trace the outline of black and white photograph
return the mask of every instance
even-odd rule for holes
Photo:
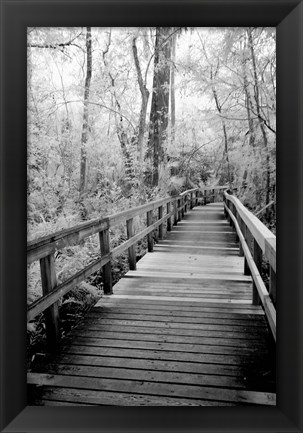
[[[27,397],[29,406],[276,406],[276,192],[276,27],[79,27],[27,27]]]

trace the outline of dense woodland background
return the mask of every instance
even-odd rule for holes
[[[193,187],[228,185],[247,207],[275,232],[276,170],[276,53],[275,29],[271,28],[82,28],[28,28],[28,239],[31,240],[86,220],[111,214],[169,194],[175,194]],[[100,254],[97,238],[91,237],[81,246],[66,249],[55,257],[59,283],[82,268]],[[81,284],[74,296],[63,299],[62,305],[69,315],[69,304],[83,306],[82,295],[93,303],[102,288],[102,275],[96,275],[89,282]],[[28,301],[32,301],[41,295],[39,265],[35,263],[28,269]],[[111,234],[111,243],[117,244],[126,237],[122,226]],[[42,319],[28,325],[31,341],[36,338],[38,326],[43,327]],[[118,275],[127,268],[127,260],[123,257],[112,264]],[[144,245],[137,245],[137,256],[144,254]]]

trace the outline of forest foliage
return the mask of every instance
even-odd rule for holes
[[[276,37],[274,28],[96,28],[84,27],[80,28],[28,28],[28,239],[31,240],[86,220],[111,214],[156,198],[199,186],[229,185],[241,200],[275,232],[276,162]],[[98,240],[92,237],[83,246],[68,249],[56,257],[59,281],[66,278],[99,254]],[[29,268],[29,301],[34,300],[40,288],[38,263]],[[125,235],[124,227],[119,227],[111,236],[111,242],[118,243]]]

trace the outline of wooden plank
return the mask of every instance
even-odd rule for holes
[[[204,386],[199,386],[172,384],[169,385],[161,383],[147,382],[132,380],[121,380],[102,378],[103,379],[96,378],[56,375],[41,374],[35,373],[28,373],[28,383],[31,384],[61,387],[72,388],[98,390],[105,390],[123,392],[130,392],[142,394],[152,394],[203,399],[242,403],[248,403],[262,405],[275,405],[276,401],[275,394],[272,393],[258,392],[210,387]]]
[[[251,291],[247,289],[248,290],[231,290],[217,289],[212,288],[208,289],[193,289],[186,287],[176,287],[178,288],[166,287],[161,285],[161,287],[157,288],[150,287],[140,288],[137,287],[125,289],[120,288],[115,290],[115,294],[140,294],[145,295],[149,294],[154,295],[165,296],[177,294],[180,297],[185,291],[187,295],[204,298],[210,298],[219,297],[233,299],[247,299],[248,302],[251,298]]]
[[[189,280],[187,284],[183,283],[176,285],[176,291],[178,288],[186,288],[188,291],[200,289],[196,284],[191,285],[191,280],[196,280],[199,275],[201,276],[201,279],[208,279],[214,276],[221,277],[222,282],[226,281],[226,291],[232,292],[233,289],[247,293],[249,293],[249,288],[251,288],[251,282],[246,282],[239,278],[238,280],[233,280],[231,274],[220,274],[218,275],[214,272],[209,271],[208,273],[200,273],[188,272],[187,275],[183,273],[181,274],[182,278],[186,277],[188,275]],[[147,283],[146,287],[142,281],[143,272],[140,272],[140,280],[134,279],[129,280],[124,286],[121,282],[117,288],[117,289],[121,288],[130,289],[135,288],[139,288],[151,290],[154,288],[161,291],[168,290],[174,290],[174,285],[166,280],[164,272],[158,272],[146,271],[149,277],[153,276],[154,282],[160,287],[156,287],[151,283]],[[201,287],[201,291],[197,290],[203,294],[203,288],[205,292],[209,289],[219,290],[224,288],[223,284],[209,283],[205,282]],[[176,272],[176,277],[178,274]]]
[[[145,350],[156,350],[166,352],[176,352],[180,353],[182,352],[194,354],[208,354],[241,356],[241,359],[248,357],[256,360],[261,358],[268,353],[268,351],[259,346],[243,347],[239,348],[232,346],[198,344],[182,343],[172,343],[157,341],[136,340],[110,339],[101,338],[76,336],[72,341],[72,345],[77,345],[89,347],[118,348]]]
[[[245,276],[241,274],[229,273],[225,272],[224,274],[219,274],[211,269],[208,273],[207,269],[203,269],[200,274],[200,272],[192,272],[182,271],[180,268],[180,271],[176,273],[176,272],[166,272],[163,278],[172,277],[176,277],[176,274],[181,278],[187,278],[191,280],[195,280],[198,278],[205,279],[209,279],[213,276],[214,278],[219,279],[234,281],[244,282],[250,282],[251,280],[250,276]],[[136,272],[135,277],[151,277],[155,278],[156,274],[152,269],[146,269],[146,270],[142,267],[138,266],[138,270]],[[130,270],[129,277],[133,275]]]
[[[206,317],[216,317],[220,312],[220,317],[225,318],[229,317],[237,320],[244,314],[247,316],[248,320],[258,320],[263,321],[264,312],[262,308],[252,309],[244,307],[240,308],[223,308],[227,306],[225,305],[219,307],[209,304],[205,306],[204,304],[188,305],[183,303],[183,305],[171,303],[167,304],[167,303],[158,302],[156,305],[151,302],[143,302],[136,303],[136,300],[129,299],[131,300],[128,302],[122,302],[126,300],[120,299],[118,303],[113,300],[112,302],[107,300],[102,299],[98,307],[94,307],[91,312],[93,314],[96,309],[101,314],[105,311],[110,311],[114,308],[116,312],[121,312],[126,311],[131,314],[137,311],[141,311],[146,312],[151,311],[155,314],[160,315],[180,315],[193,317],[202,315]]]
[[[101,332],[96,330],[83,328],[77,328],[70,333],[71,338],[75,336],[80,337],[119,340],[125,340],[146,341],[168,343],[178,343],[182,344],[186,341],[187,344],[197,344],[233,347],[240,350],[243,348],[247,348],[249,350],[257,348],[261,348],[267,351],[267,346],[265,342],[259,341],[253,341],[248,340],[221,338],[205,337],[198,335],[188,335],[185,340],[184,335],[165,334],[153,333],[152,329],[149,333],[141,333],[135,332],[136,328],[131,329],[127,328],[122,332],[113,330],[109,331],[103,331]]]
[[[149,289],[139,289],[135,290],[133,289],[129,289],[122,292],[116,292],[118,296],[121,293],[124,295],[143,295],[148,296],[146,295],[152,296],[156,295],[160,298],[170,296],[175,296],[175,294],[187,298],[194,296],[197,298],[209,300],[216,299],[223,299],[233,301],[233,300],[238,301],[238,300],[247,302],[251,300],[251,294],[243,294],[240,298],[239,294],[229,294],[217,293],[213,294],[209,293],[192,293],[188,291],[184,293],[184,291],[177,292],[171,291],[172,292],[167,291],[163,291],[157,292],[153,289],[147,290]]]
[[[177,329],[182,327],[183,329],[200,330],[213,332],[214,330],[225,332],[242,333],[243,331],[248,332],[253,332],[257,335],[259,333],[264,335],[264,329],[257,327],[252,327],[248,325],[243,327],[235,325],[231,325],[216,323],[213,324],[209,323],[196,323],[172,322],[170,319],[165,322],[161,322],[157,320],[136,320],[132,318],[124,319],[108,319],[104,318],[102,321],[102,325],[109,325],[113,324],[127,326],[135,326],[148,328],[152,327],[156,328],[160,328],[164,330],[168,328],[171,329]],[[101,322],[97,319],[92,318],[89,321],[90,324]]]
[[[67,400],[67,404],[71,404],[75,406],[87,404],[101,406],[105,405],[108,406],[177,406],[235,406],[236,403],[225,402],[196,399],[160,396],[145,394],[124,393],[110,391],[77,389],[71,388],[63,388],[44,386],[43,391],[44,399],[36,399],[35,404],[39,405],[40,402],[46,405],[57,405],[59,406]],[[42,390],[36,389],[36,394],[40,395]]]
[[[129,318],[131,316],[133,320],[143,320],[165,322],[166,324],[169,320],[170,323],[178,322],[179,323],[194,323],[229,325],[241,326],[264,327],[264,320],[255,320],[255,316],[252,319],[240,318],[235,319],[231,318],[224,318],[219,314],[213,317],[207,317],[204,315],[197,316],[183,315],[174,315],[170,314],[164,315],[154,314],[150,314],[146,311],[142,312],[141,314],[135,310],[131,310],[129,314],[127,311],[117,312],[115,308],[113,311],[102,312],[102,321],[104,318],[109,319],[116,319],[121,320]],[[91,312],[93,313],[88,314],[91,319],[100,317],[98,313]]]
[[[73,407],[75,406],[75,402],[73,401],[63,401],[59,399],[59,401],[49,400],[46,398],[42,399],[36,399],[35,402],[34,406],[66,406]],[[89,406],[91,407],[95,405],[83,402],[77,402],[76,406]],[[31,404],[28,405],[31,406]]]
[[[184,296],[181,297],[175,296],[168,297],[170,296],[161,295],[161,303],[163,300],[170,301],[168,300],[187,302],[187,301],[193,303],[197,302],[199,303],[203,302],[207,303],[224,304],[232,304],[233,306],[236,304],[243,304],[247,305],[247,300],[243,299],[232,299],[228,298],[224,299],[216,298],[211,298],[191,297],[187,298]],[[129,299],[133,299],[154,300],[159,300],[159,295],[155,296],[151,295],[115,295],[116,299],[120,298]]]
[[[256,360],[248,356],[215,353],[211,354],[205,353],[191,353],[176,351],[170,351],[150,349],[141,349],[118,347],[110,347],[82,345],[70,345],[62,348],[62,353],[65,354],[81,355],[100,356],[105,356],[125,358],[156,359],[169,361],[173,360],[181,362],[209,363],[213,364],[230,365],[241,367],[250,368],[256,364]],[[259,364],[265,364],[264,357],[258,357]]]
[[[215,308],[223,309],[225,311],[229,311],[233,310],[236,311],[245,309],[250,311],[252,315],[253,313],[263,311],[260,306],[254,306],[250,303],[246,303],[243,305],[236,305],[223,304],[220,302],[210,305],[202,300],[198,303],[194,302],[190,304],[190,300],[184,304],[183,299],[177,300],[173,297],[169,297],[168,300],[162,299],[160,303],[157,297],[155,300],[150,297],[125,297],[125,300],[122,296],[118,296],[114,294],[115,295],[110,296],[104,295],[97,303],[94,308],[101,307],[105,304],[109,303],[114,303],[123,306],[123,304],[149,305],[154,308],[159,305],[160,309],[162,306],[168,310],[175,307],[185,309],[192,309],[196,311],[200,310],[200,309],[204,310],[205,308],[213,310]]]
[[[97,378],[130,380],[167,383],[170,385],[173,384],[208,386],[217,386],[238,389],[246,389],[247,387],[246,381],[243,377],[211,375],[167,371],[163,371],[132,369],[120,367],[119,368],[115,367],[91,366],[88,365],[84,366],[79,365],[59,364],[54,365],[50,364],[48,370],[48,374],[70,375],[76,377],[80,376]]]
[[[206,363],[200,363],[171,360],[143,359],[126,357],[118,358],[120,357],[101,356],[79,355],[75,356],[67,354],[63,354],[59,359],[55,358],[55,362],[59,364],[78,365],[89,365],[93,366],[125,368],[155,371],[159,371],[180,372],[192,374],[215,374],[219,376],[246,377],[249,371],[256,373],[256,371],[251,370],[239,369],[237,365],[212,364]],[[47,368],[46,365],[41,367]]]
[[[226,346],[233,345],[240,340],[253,340],[254,344],[260,340],[260,333],[255,334],[250,330],[242,330],[242,333],[223,330],[212,330],[211,335],[209,330],[197,329],[199,330],[194,329],[172,328],[166,327],[164,332],[163,327],[145,327],[128,324],[127,326],[124,324],[114,322],[109,324],[102,324],[102,323],[86,321],[85,324],[87,330],[92,331],[97,331],[101,333],[105,331],[122,333],[127,332],[133,332],[138,334],[138,336],[142,334],[167,335],[178,336],[182,336],[186,337],[191,336],[203,339],[213,337],[215,340],[219,338],[228,340]],[[268,337],[268,332],[264,330],[264,337]]]

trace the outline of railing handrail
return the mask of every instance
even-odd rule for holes
[[[226,200],[232,202],[235,206],[241,218],[248,228],[256,241],[259,245],[264,255],[269,262],[272,267],[276,272],[276,236],[251,212],[244,206],[238,198],[233,195],[228,194],[225,190],[224,194],[223,194]]]
[[[257,304],[261,301],[271,330],[274,338],[276,341],[276,311],[275,307],[276,297],[276,236],[254,215],[234,196],[225,191],[223,194],[224,200],[224,205],[226,214],[234,226],[241,247],[240,248],[241,255],[245,255],[244,273],[248,273],[248,267],[253,280],[253,303]],[[270,268],[269,281],[269,292],[261,276],[262,262],[262,253],[269,264]],[[247,242],[249,237],[248,232],[252,236],[253,244],[253,252],[250,251]]]
[[[227,186],[219,186],[215,187],[194,188],[185,191],[178,195],[159,199],[136,207],[100,218],[87,221],[65,229],[60,230],[50,234],[28,242],[27,245],[27,263],[29,264],[54,252],[65,247],[78,245],[84,239],[111,227],[131,217],[133,218],[146,211],[154,210],[158,207],[177,200],[180,198],[197,191],[222,190],[227,188]]]
[[[174,201],[178,199],[178,196],[156,200],[130,209],[97,219],[91,220],[69,228],[61,230],[29,242],[27,245],[27,263],[29,264],[41,258],[46,256],[55,251],[63,248],[67,246],[72,246],[77,245],[86,238],[100,232],[129,218],[137,216],[146,211],[154,210],[159,206],[163,205],[170,201]]]

